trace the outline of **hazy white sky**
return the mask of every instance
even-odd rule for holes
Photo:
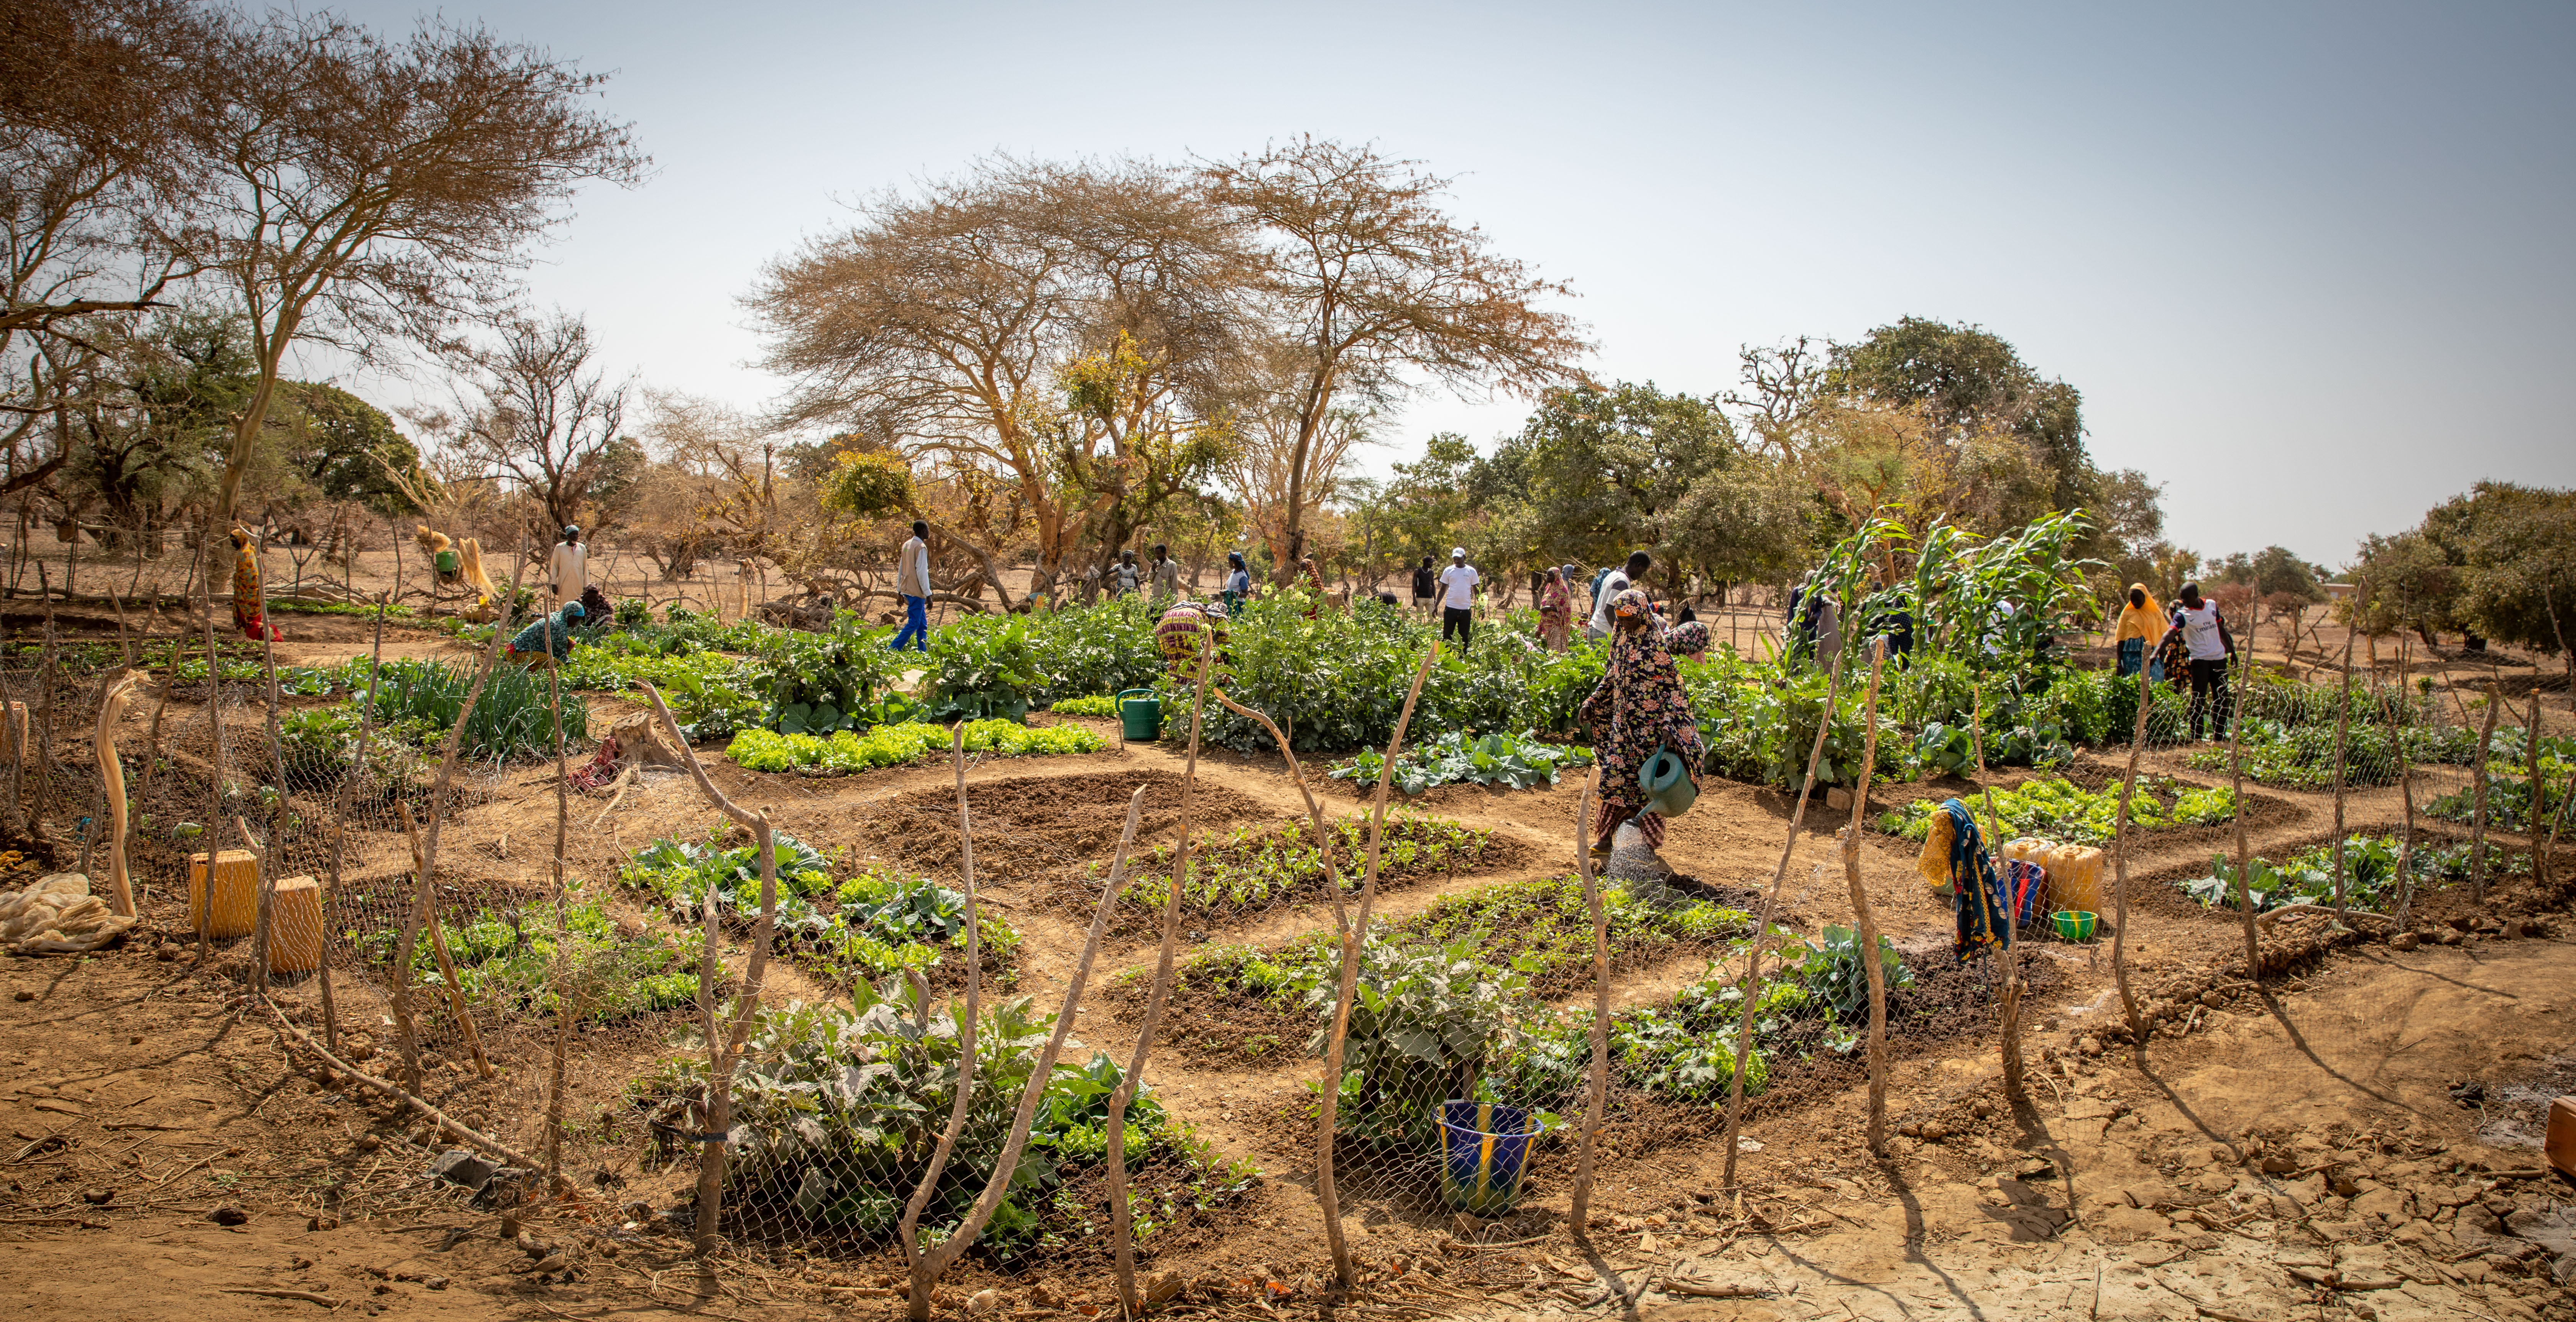
[[[1737,346],[1804,334],[1849,340],[1907,313],[1982,324],[2082,390],[2096,460],[2165,482],[2170,535],[2209,554],[2280,543],[2329,565],[2480,478],[2576,486],[2576,425],[2566,404],[2576,307],[2576,7],[2557,5],[1777,6],[1303,4],[1294,6],[732,5],[465,0],[444,10],[614,73],[606,104],[633,122],[658,171],[641,189],[590,193],[531,277],[537,299],[589,314],[610,363],[651,383],[758,407],[775,392],[736,301],[769,258],[845,222],[847,199],[955,170],[979,154],[1225,156],[1297,132],[1367,141],[1456,177],[1454,210],[1545,275],[1572,283],[1603,374],[1704,394],[1734,384]],[[1483,443],[1520,425],[1521,404],[1431,398],[1408,410],[1368,466],[1412,456],[1430,431],[1458,429]],[[407,28],[418,8],[369,0],[348,12],[382,28]],[[359,390],[390,403],[417,387],[359,380]]]

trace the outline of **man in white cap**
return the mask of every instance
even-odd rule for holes
[[[1466,562],[1466,550],[1456,546],[1452,552],[1452,565],[1441,572],[1439,580],[1442,591],[1444,643],[1455,633],[1462,648],[1472,645],[1474,591],[1480,579],[1478,571]]]

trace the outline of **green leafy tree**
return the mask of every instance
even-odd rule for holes
[[[2361,591],[2352,605],[2337,614],[2372,638],[2412,629],[2430,646],[2437,632],[2462,629],[2459,618],[2460,572],[2445,553],[2419,529],[2386,536],[2374,534],[2363,541],[2361,557],[2350,572]]]
[[[1669,562],[1676,515],[1697,483],[1723,484],[1754,469],[1716,399],[1664,393],[1652,384],[1621,383],[1608,387],[1587,385],[1549,390],[1519,435],[1506,440],[1475,476],[1472,494],[1499,522],[1517,530],[1514,563],[1607,564],[1645,547]]]
[[[2541,488],[2501,482],[2480,482],[2469,492],[2429,511],[2421,532],[2458,570],[2458,612],[2465,626],[2486,637],[2555,656],[2576,631],[2576,490]]]
[[[386,513],[411,513],[418,509],[396,474],[408,476],[417,470],[421,460],[414,445],[397,432],[390,417],[377,408],[339,388],[321,383],[289,382],[280,386],[283,439],[288,466],[323,500],[361,502]]]
[[[2054,471],[2057,509],[2093,503],[2094,469],[2083,442],[2080,392],[2062,380],[2045,378],[2021,359],[2011,344],[1984,328],[1909,316],[1875,329],[1857,345],[1836,345],[1826,377],[1827,388],[1889,401],[1924,402],[1936,427],[1953,434],[2008,433],[2032,443]]]

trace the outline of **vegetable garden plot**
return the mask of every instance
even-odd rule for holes
[[[773,934],[776,951],[827,982],[846,989],[904,973],[920,974],[933,986],[952,987],[962,981],[967,902],[962,891],[878,865],[844,876],[845,868],[782,831],[775,835],[777,895]],[[754,932],[761,908],[757,846],[723,847],[721,830],[704,843],[662,838],[636,853],[620,871],[620,880],[666,905],[675,924],[699,921],[711,892],[729,931],[742,938]],[[1006,987],[1015,981],[1020,937],[1001,913],[979,904],[983,971],[986,982]]]
[[[967,794],[977,829],[976,866],[986,884],[1077,877],[1090,862],[1110,857],[1119,838],[1128,798],[1140,786],[1149,787],[1139,833],[1140,842],[1171,832],[1179,822],[1181,776],[1170,771],[1137,769],[1050,776],[1026,776],[970,781]],[[905,870],[945,877],[955,875],[959,866],[957,805],[953,790],[910,791],[888,798],[858,824],[860,863],[874,850]],[[1203,780],[1195,788],[1194,811],[1200,830],[1268,814],[1250,798]]]
[[[2121,788],[2116,782],[2099,790],[2086,791],[2063,776],[2043,776],[1993,791],[1993,813],[2005,838],[2034,834],[2079,844],[2107,844],[2113,837]],[[2141,777],[2129,806],[2132,827],[2150,832],[2172,827],[2211,826],[2234,821],[2235,797],[2231,787],[2200,787],[2168,778]],[[1877,817],[1877,829],[1913,841],[1924,840],[1943,799],[1925,796]],[[1982,826],[1988,812],[1984,794],[1965,786],[1955,796],[1976,813]]]
[[[1281,910],[1304,914],[1330,909],[1324,853],[1312,842],[1309,822],[1300,818],[1241,827],[1227,834],[1200,837],[1193,848],[1179,912],[1193,930],[1233,926]],[[1516,866],[1533,851],[1514,837],[1408,811],[1388,815],[1380,855],[1380,893]],[[1157,933],[1174,871],[1175,846],[1167,842],[1130,861],[1130,876],[1112,919],[1112,934],[1131,935]],[[1333,822],[1332,861],[1345,892],[1355,897],[1364,880],[1369,822],[1354,814]],[[1049,893],[1053,904],[1069,913],[1087,915],[1097,903],[1106,863],[1095,863],[1081,882],[1060,884]]]
[[[1446,895],[1412,917],[1372,925],[1371,950],[1395,961],[1436,959],[1476,977],[1502,978],[1534,999],[1572,996],[1589,987],[1592,932],[1587,904],[1577,879],[1557,878],[1483,885]],[[1268,1062],[1310,1053],[1338,977],[1338,948],[1328,928],[1270,948],[1237,945],[1208,947],[1177,965],[1171,1010],[1198,1028],[1179,1048],[1202,1062]],[[1611,883],[1605,890],[1613,976],[1681,958],[1704,958],[1752,931],[1752,915],[1653,883]],[[1153,971],[1150,964],[1119,973],[1103,991],[1109,1002],[1125,1014],[1141,1008]]]
[[[724,1201],[727,1233],[836,1255],[873,1256],[892,1247],[903,1207],[924,1174],[953,1101],[962,1051],[957,1004],[929,1000],[896,978],[853,987],[853,1004],[775,1008],[762,1012],[732,1087],[733,1125]],[[973,1251],[976,1262],[1008,1270],[1071,1262],[1097,1266],[1106,1257],[1105,1120],[1122,1068],[1109,1057],[1069,1044],[1045,1083],[1017,1176]],[[1128,1108],[1124,1139],[1140,1258],[1199,1241],[1236,1220],[1259,1171],[1220,1155],[1165,1109],[1148,1085]],[[966,1124],[932,1194],[920,1225],[932,1242],[946,1238],[990,1180],[1013,1114],[1054,1022],[1024,998],[1000,1003],[979,1020]],[[672,1138],[704,1129],[704,1053],[684,1049],[631,1089],[633,1103],[656,1138],[645,1159],[649,1170],[696,1160],[693,1148]]]

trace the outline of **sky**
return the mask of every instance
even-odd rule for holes
[[[1599,346],[1592,373],[1705,395],[1737,385],[1737,350],[1801,335],[1849,342],[1906,314],[1981,325],[2080,390],[2095,462],[2162,482],[2169,537],[2211,555],[2275,544],[2339,567],[2363,535],[2414,526],[2427,507],[2483,479],[2576,487],[2576,413],[2566,406],[2576,301],[2576,5],[2104,5],[1309,5],[669,4],[646,0],[462,0],[442,10],[613,75],[603,99],[656,162],[642,187],[588,190],[527,276],[533,301],[587,314],[608,365],[647,384],[760,408],[780,391],[738,301],[768,261],[850,223],[850,201],[956,172],[980,156],[1223,158],[1301,133],[1371,143],[1453,179],[1452,213],[1577,295],[1564,305]],[[1485,444],[1521,425],[1521,400],[1417,399],[1362,459],[1377,472],[1449,429]],[[378,402],[446,401],[434,383],[350,380]],[[408,29],[419,7],[357,2],[345,12],[382,29]]]

